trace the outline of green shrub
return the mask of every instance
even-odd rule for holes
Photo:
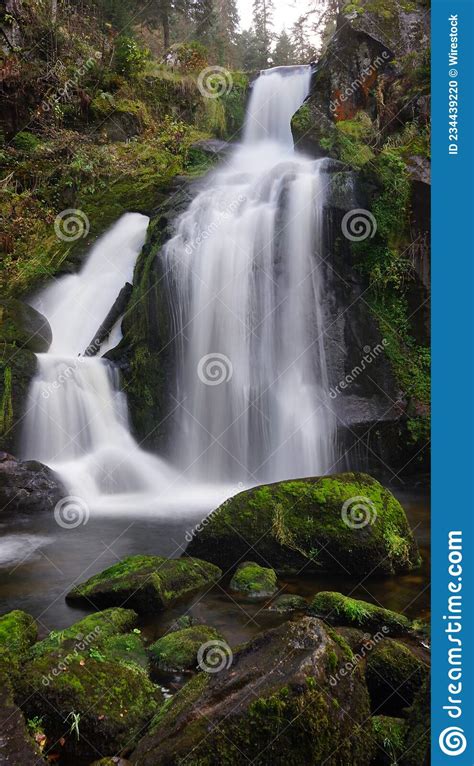
[[[27,131],[19,131],[15,136],[12,141],[13,146],[17,149],[26,152],[33,152],[41,142],[35,135]]]

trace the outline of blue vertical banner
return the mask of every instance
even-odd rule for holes
[[[473,488],[474,484],[473,415],[474,379],[473,373],[474,253],[473,140],[474,0],[434,0],[432,15],[432,262],[433,394],[432,466],[433,470],[432,553],[432,763],[436,766],[456,763],[468,766],[474,765],[474,589]]]

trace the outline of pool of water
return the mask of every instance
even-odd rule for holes
[[[135,554],[152,554],[173,557],[179,556],[186,546],[185,532],[202,519],[202,514],[153,518],[128,515],[91,515],[87,524],[73,529],[63,529],[56,524],[52,513],[2,515],[0,526],[0,613],[16,608],[25,610],[37,619],[41,636],[53,629],[63,629],[91,611],[69,606],[64,597],[72,586],[111,565],[123,557]],[[324,574],[280,581],[282,592],[298,593],[308,598],[323,590],[335,590],[404,613],[411,618],[429,618],[430,540],[429,497],[421,489],[392,489],[404,507],[418,542],[423,560],[422,566],[414,572],[396,577],[370,577],[358,582],[347,577]],[[165,632],[171,621],[183,613],[189,613],[220,630],[232,647],[251,638],[257,633],[278,624],[285,618],[269,610],[267,604],[239,600],[222,585],[217,585],[209,591],[145,621],[142,626],[146,636],[153,639]]]

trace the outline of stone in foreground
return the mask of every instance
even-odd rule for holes
[[[66,597],[68,601],[85,603],[100,608],[107,606],[122,605],[135,609],[138,613],[147,613],[161,611],[180,599],[189,596],[207,586],[211,585],[219,580],[222,574],[219,568],[207,562],[192,558],[176,559],[168,559],[158,556],[138,555],[127,558],[73,588]]]
[[[235,592],[250,599],[262,599],[269,598],[277,592],[277,577],[275,571],[270,568],[261,566],[254,562],[243,562],[237,569],[230,583],[230,589]]]
[[[138,618],[135,612],[123,609],[110,609],[98,614],[90,615],[62,632],[54,632],[30,650],[31,659],[23,666],[21,675],[15,682],[15,698],[28,718],[41,717],[49,748],[61,740],[61,754],[64,759],[73,758],[87,762],[96,758],[98,753],[113,756],[122,748],[131,747],[158,710],[163,701],[162,691],[150,681],[146,672],[133,657],[124,656],[124,645],[111,639],[122,636],[128,646],[136,651],[126,633]]]
[[[378,644],[370,653],[367,658],[366,679],[373,708],[379,712],[389,715],[401,715],[404,709],[412,705],[416,692],[420,689],[428,675],[429,668],[424,659],[418,656],[406,645],[391,639],[386,639]]]
[[[260,635],[236,651],[220,672],[201,672],[164,706],[153,721],[149,730],[130,757],[135,766],[174,766],[183,762],[188,766],[216,766],[220,764],[251,763],[255,766],[297,766],[311,764],[367,766],[373,746],[368,727],[364,725],[369,716],[369,698],[361,670],[357,667],[334,687],[329,682],[331,674],[353,656],[343,639],[335,640],[333,632],[317,619],[304,617]]]
[[[411,622],[403,615],[390,610],[379,607],[364,601],[351,598],[337,592],[324,592],[317,593],[310,606],[310,612],[314,615],[321,618],[334,625],[354,627],[372,631],[382,631],[386,635],[402,635],[411,631]]]
[[[333,572],[357,576],[369,574],[389,574],[408,571],[419,565],[420,560],[416,543],[402,507],[395,497],[376,480],[364,473],[344,473],[330,476],[280,482],[247,490],[226,501],[210,516],[188,546],[186,555],[202,557],[227,570],[249,557],[262,565],[274,567],[278,572],[295,573],[304,568],[305,573]]]

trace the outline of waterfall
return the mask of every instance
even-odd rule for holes
[[[144,243],[148,219],[140,214],[126,214],[97,242],[79,273],[58,278],[31,302],[48,319],[54,336],[49,353],[38,355],[38,371],[30,389],[23,429],[23,457],[38,459],[58,471],[68,490],[94,508],[117,511],[158,510],[211,509],[240,486],[262,481],[325,473],[333,466],[335,425],[330,406],[324,343],[324,287],[321,275],[324,186],[320,163],[295,152],[290,131],[291,117],[307,96],[311,75],[310,67],[284,67],[264,72],[254,85],[246,120],[244,143],[237,147],[227,164],[217,170],[177,221],[175,234],[162,250],[175,335],[176,361],[176,409],[171,453],[166,461],[141,449],[131,434],[126,399],[120,389],[117,369],[101,356],[83,355],[126,282],[131,282],[135,260]],[[119,320],[99,353],[121,340]]]
[[[175,397],[178,403],[173,444],[175,461],[181,470],[207,480],[266,481],[328,472],[335,459],[335,424],[329,401],[324,341],[323,283],[321,270],[324,187],[320,163],[295,152],[290,129],[291,118],[309,92],[311,67],[282,67],[264,72],[254,85],[248,109],[243,142],[224,167],[217,171],[178,221],[176,233],[162,251],[173,313],[177,372]]]

